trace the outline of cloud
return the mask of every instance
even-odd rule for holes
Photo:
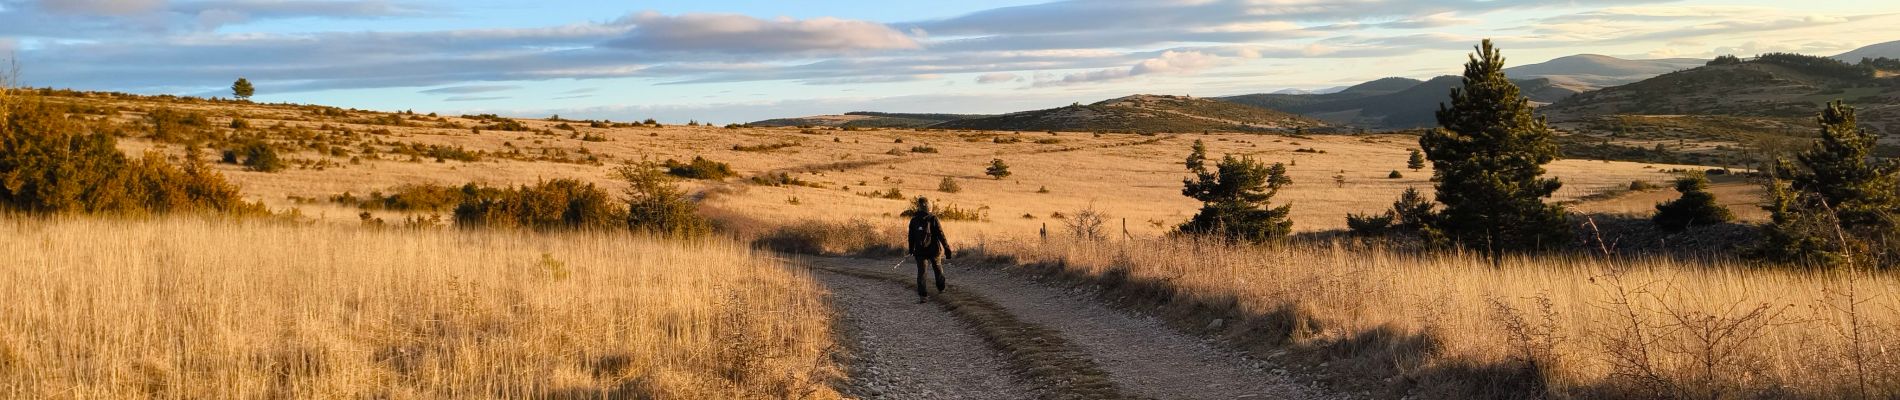
[[[456,96],[445,98],[444,101],[455,102],[479,101],[502,100],[509,99],[512,97],[502,96]]]
[[[465,86],[454,86],[423,90],[417,92],[424,94],[471,94],[495,92],[506,91],[520,89],[520,86],[510,85],[467,85]]]
[[[885,83],[924,81],[939,79],[943,76],[936,74],[916,74],[914,75],[894,75],[872,76],[861,76],[803,80],[802,83],[809,85],[845,85],[852,84]]]
[[[783,17],[769,20],[734,14],[692,14],[669,16],[649,11],[623,18],[622,22],[636,26],[627,36],[608,42],[609,47],[640,50],[739,53],[787,53],[917,49],[922,47],[916,40],[886,25],[874,22],[823,17],[804,20],[797,20]]]
[[[1202,70],[1226,64],[1232,61],[1223,57],[1198,51],[1171,51],[1166,51],[1154,58],[1142,60],[1127,68],[1114,68],[1066,74],[1059,79],[1039,79],[1031,87],[1065,86],[1077,84],[1116,81],[1146,75],[1190,74]]]
[[[1023,78],[1015,73],[1001,72],[996,73],[989,73],[980,75],[975,78],[975,82],[979,84],[989,84],[1013,82],[1021,81]]]
[[[165,6],[165,0],[39,0],[39,6],[43,9],[57,13],[72,14],[109,15],[130,15],[150,12],[158,10]]]

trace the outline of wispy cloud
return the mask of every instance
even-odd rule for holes
[[[635,27],[627,36],[605,43],[608,47],[643,50],[739,53],[786,53],[916,49],[922,47],[916,40],[883,24],[873,22],[824,17],[804,20],[786,18],[764,19],[734,14],[693,14],[670,16],[648,11],[624,18],[620,21]]]
[[[520,86],[512,85],[468,85],[464,86],[454,86],[423,90],[418,93],[427,94],[471,94],[495,92],[507,91],[520,89]]]

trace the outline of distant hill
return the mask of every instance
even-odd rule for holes
[[[1672,153],[1677,161],[1719,160],[1733,165],[1760,162],[1779,153],[1804,148],[1817,129],[1812,119],[1828,101],[1841,100],[1857,108],[1858,121],[1862,128],[1889,134],[1900,133],[1900,80],[1867,67],[1840,62],[1833,58],[1786,54],[1767,54],[1752,60],[1706,66],[1662,75],[1634,83],[1578,94],[1540,109],[1560,129],[1599,141],[1591,151],[1657,154]],[[1890,148],[1882,151],[1893,156],[1898,149]]]
[[[1436,124],[1435,112],[1440,104],[1448,100],[1450,89],[1462,84],[1462,77],[1447,75],[1424,81],[1402,78],[1386,78],[1365,83],[1337,93],[1322,95],[1283,95],[1261,94],[1225,97],[1220,100],[1298,114],[1337,124],[1383,129],[1406,129],[1432,126]],[[1535,102],[1545,103],[1573,95],[1581,91],[1576,86],[1539,79],[1516,80],[1525,95]]]
[[[1440,76],[1427,81],[1404,78],[1384,78],[1352,86],[1335,93],[1325,94],[1253,94],[1218,98],[1224,101],[1298,114],[1340,124],[1383,129],[1402,129],[1434,126],[1437,106],[1448,98],[1449,90],[1462,83],[1458,76]],[[1691,59],[1629,60],[1599,55],[1577,55],[1506,69],[1506,73],[1517,83],[1525,96],[1539,105],[1552,103],[1574,95],[1605,87],[1630,83],[1667,73],[1703,65],[1705,60]]]
[[[1545,111],[1553,118],[1613,114],[1670,115],[1682,114],[1781,117],[1803,117],[1812,115],[1827,101],[1844,100],[1854,104],[1875,105],[1894,103],[1898,81],[1890,78],[1876,78],[1873,71],[1827,58],[1796,55],[1767,55],[1761,58],[1731,65],[1711,65],[1663,75],[1638,82],[1577,95],[1546,107]]]
[[[1295,93],[1277,93],[1255,94],[1221,97],[1215,99],[1251,106],[1286,111],[1290,109],[1313,104],[1387,94],[1407,89],[1423,81],[1407,78],[1389,77],[1350,86],[1328,93],[1299,94]]]
[[[1546,78],[1557,84],[1581,89],[1585,91],[1631,83],[1672,72],[1699,67],[1707,63],[1705,59],[1682,58],[1639,60],[1630,60],[1601,55],[1583,54],[1557,58],[1545,62],[1505,68],[1506,75],[1516,79],[1527,79]]]
[[[1883,57],[1887,58],[1900,59],[1900,41],[1893,41],[1866,46],[1861,48],[1837,55],[1832,58],[1840,61],[1854,63],[1861,61],[1864,58],[1879,58]]]
[[[833,115],[825,115],[802,117],[771,119],[752,122],[747,125],[767,127],[800,126],[909,128],[921,128],[953,120],[989,117],[994,115],[966,114],[861,112]]]
[[[1211,99],[1162,95],[1135,95],[1085,105],[1079,104],[1057,108],[1014,113],[984,118],[959,119],[938,124],[931,128],[956,129],[1035,131],[1101,131],[1151,133],[1159,132],[1238,131],[1287,131],[1328,127],[1323,122],[1286,113]]]

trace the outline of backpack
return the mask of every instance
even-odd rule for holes
[[[926,256],[931,256],[938,251],[937,246],[934,240],[937,235],[936,229],[939,229],[934,216],[927,214],[920,214],[910,219],[908,240],[909,249],[912,254]]]

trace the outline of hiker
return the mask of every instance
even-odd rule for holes
[[[924,302],[929,295],[925,283],[926,261],[934,271],[937,290],[940,294],[946,286],[939,257],[947,258],[952,252],[947,242],[938,218],[932,213],[927,199],[921,196],[916,199],[916,210],[910,220],[908,232],[908,254],[917,260],[917,288],[920,303]]]

